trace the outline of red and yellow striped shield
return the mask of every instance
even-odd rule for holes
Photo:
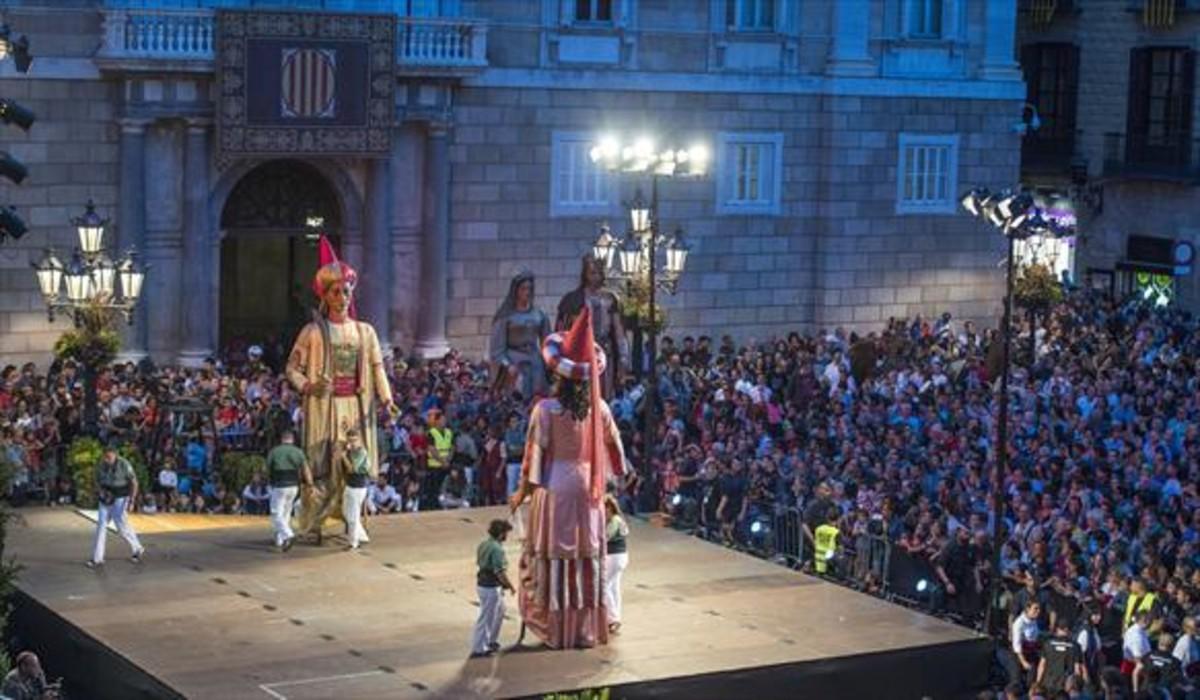
[[[282,51],[281,92],[281,116],[288,118],[334,118],[336,111],[336,52],[332,49],[308,48],[287,48]]]

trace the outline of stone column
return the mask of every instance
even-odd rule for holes
[[[186,366],[199,366],[206,357],[215,355],[213,302],[212,291],[215,268],[213,238],[209,218],[209,120],[189,119],[187,123],[184,156],[184,186],[183,297],[181,306],[183,335],[183,348],[180,355],[180,363]]]
[[[833,4],[833,38],[827,68],[829,75],[850,76],[871,76],[876,74],[876,66],[869,49],[869,33],[872,3],[868,0],[837,0]]]
[[[410,355],[415,342],[418,311],[421,307],[419,292],[422,209],[422,194],[424,190],[424,160],[425,130],[423,125],[408,123],[396,129],[393,136],[390,170],[391,203],[392,207],[389,219],[391,230],[390,248],[392,257],[391,286],[389,297],[390,326],[394,353],[401,350]]]
[[[120,120],[121,131],[119,148],[120,155],[119,218],[116,253],[119,259],[131,248],[135,248],[143,264],[146,256],[146,227],[145,210],[146,192],[145,153],[147,119],[125,118]],[[144,294],[133,311],[132,324],[124,334],[122,351],[119,356],[119,360],[137,362],[147,356],[147,334],[148,315],[146,311],[146,300]]]
[[[435,358],[443,356],[449,349],[446,337],[446,309],[448,290],[449,208],[450,186],[448,124],[431,121],[427,131],[425,149],[425,185],[423,194],[422,219],[420,306],[417,335],[414,351],[421,358]]]
[[[389,224],[390,200],[390,161],[386,159],[376,159],[369,162],[367,177],[366,219],[364,229],[363,269],[360,282],[359,307],[364,313],[365,319],[375,327],[384,355],[391,354],[390,309],[389,299],[390,285],[391,253]]]
[[[985,19],[985,42],[983,64],[980,77],[995,80],[1019,80],[1021,75],[1014,57],[1017,16],[1016,0],[986,0]]]

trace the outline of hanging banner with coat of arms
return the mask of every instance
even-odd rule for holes
[[[217,20],[217,56],[219,95],[217,106],[218,148],[223,160],[230,156],[316,155],[386,157],[390,152],[394,110],[395,66],[395,18],[387,15],[326,14],[295,12],[220,11]]]

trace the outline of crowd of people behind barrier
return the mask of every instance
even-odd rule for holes
[[[663,510],[732,545],[809,562],[818,573],[851,578],[857,585],[937,606],[974,625],[984,616],[993,558],[990,481],[996,434],[995,382],[1000,368],[998,336],[945,314],[935,319],[895,319],[864,338],[840,331],[735,344],[731,338],[664,338],[659,350],[657,432],[648,451],[637,427],[646,387],[626,377],[611,403],[639,476],[617,489],[628,510]],[[1198,479],[1200,472],[1198,325],[1190,315],[1073,289],[1064,302],[1040,315],[1034,329],[1023,319],[1013,344],[1009,460],[999,565],[1007,594],[993,618],[997,630],[1017,622],[1030,598],[1043,603],[1037,619],[1044,634],[1065,620],[1076,634],[1095,610],[1101,622],[1089,681],[1098,681],[1104,649],[1119,661],[1130,599],[1153,610],[1152,638],[1181,657],[1180,680],[1200,661],[1198,642],[1189,633],[1200,597]],[[101,434],[135,443],[149,463],[152,494],[145,509],[259,513],[266,488],[256,479],[241,484],[220,470],[222,452],[263,452],[300,419],[297,396],[278,371],[279,347],[195,369],[119,364],[98,376]],[[500,503],[515,485],[523,450],[529,397],[495,392],[485,367],[452,353],[440,361],[394,363],[389,374],[400,417],[380,420],[380,439],[388,454],[367,501],[372,513]],[[81,375],[68,361],[41,376],[33,365],[5,368],[0,379],[0,448],[14,470],[16,494],[69,503],[73,492],[65,448],[81,433]],[[186,399],[211,404],[212,424],[170,408]],[[1036,660],[1018,651],[1008,660],[1017,677]]]

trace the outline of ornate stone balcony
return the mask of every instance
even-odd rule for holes
[[[215,54],[215,13],[210,10],[173,11],[165,10],[106,8],[104,12],[103,43],[97,55],[97,61],[102,67],[111,68],[154,70],[173,69],[205,72],[212,71]]]
[[[214,70],[216,21],[215,12],[207,9],[173,11],[168,10],[105,8],[103,41],[96,60],[104,68],[131,70],[177,70],[206,72]],[[487,66],[487,28],[485,23],[472,19],[397,17],[397,66],[403,74],[461,74],[477,72]]]
[[[468,73],[480,71],[487,66],[487,26],[482,22],[467,19],[431,18],[406,18],[399,18],[397,29],[397,52],[398,68],[402,73],[416,74],[433,72],[444,73]]]

